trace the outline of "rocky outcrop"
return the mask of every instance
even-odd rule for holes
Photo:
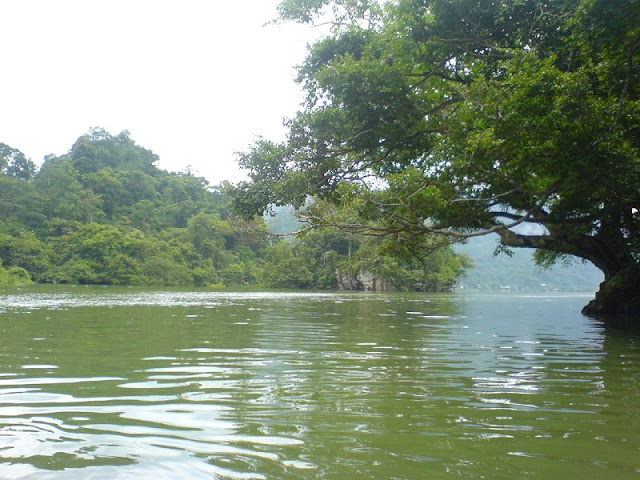
[[[394,291],[395,289],[391,283],[388,280],[380,279],[368,271],[361,271],[354,275],[347,274],[336,269],[336,277],[339,290],[373,291]]]
[[[378,291],[382,292],[399,290],[403,291],[422,292],[451,292],[453,285],[438,285],[430,284],[427,278],[424,278],[420,281],[410,284],[398,286],[393,284],[390,280],[378,277],[370,271],[366,270],[361,270],[355,275],[345,273],[336,268],[335,272],[338,290],[367,291]]]
[[[624,324],[624,326],[640,327],[640,266],[634,266],[619,272],[602,283],[595,297],[588,305],[583,308],[582,313],[589,316],[600,318],[608,324]]]

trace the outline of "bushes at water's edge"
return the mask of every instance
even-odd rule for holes
[[[24,269],[20,267],[14,267],[4,268],[0,260],[0,285],[24,285],[32,283],[29,273]]]
[[[0,284],[37,282],[58,283],[199,286],[227,286],[252,285],[279,288],[337,288],[336,270],[349,271],[364,268],[385,276],[400,289],[413,289],[416,282],[431,279],[430,289],[446,289],[459,273],[455,256],[428,268],[388,256],[381,257],[374,241],[335,231],[315,232],[292,242],[279,241],[268,235],[262,218],[250,223],[235,218],[230,211],[228,199],[220,188],[211,187],[206,180],[189,173],[170,173],[155,167],[157,157],[150,151],[135,144],[125,132],[114,136],[99,128],[78,139],[67,155],[47,157],[39,170],[18,151],[5,145],[0,153],[0,192]]]

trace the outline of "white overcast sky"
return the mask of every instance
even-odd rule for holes
[[[0,141],[20,150],[39,166],[45,154],[59,155],[68,152],[75,140],[93,127],[102,127],[114,135],[126,129],[136,143],[160,155],[159,166],[170,171],[184,171],[188,166],[215,185],[224,180],[236,181],[242,178],[234,158],[234,152],[245,150],[257,136],[280,140],[284,134],[282,118],[294,116],[302,98],[295,76],[294,66],[304,59],[307,45],[315,34],[310,28],[294,25],[263,25],[276,16],[276,0],[0,0]]]

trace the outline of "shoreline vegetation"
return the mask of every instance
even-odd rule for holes
[[[155,166],[158,157],[151,151],[136,144],[126,132],[114,135],[96,127],[78,139],[66,155],[46,157],[39,169],[19,151],[5,144],[0,145],[0,284],[10,285],[30,283],[68,284],[181,286],[221,288],[241,287],[307,289],[354,289],[448,291],[454,287],[457,279],[470,264],[468,258],[446,247],[422,259],[385,251],[388,246],[378,239],[331,229],[309,232],[297,238],[273,234],[262,217],[249,221],[234,216],[225,184],[214,186],[190,172],[167,172]],[[299,226],[292,213],[283,220]],[[280,219],[278,229],[286,227]]]
[[[115,136],[98,128],[79,138],[67,154],[58,157],[48,156],[39,170],[17,150],[0,143],[0,285],[22,285],[31,283],[62,284],[206,287],[216,289],[243,288],[255,289],[264,288],[443,292],[455,289],[498,291],[596,291],[598,271],[560,268],[541,272],[526,252],[517,252],[513,258],[491,256],[496,240],[481,239],[461,247],[439,249],[422,259],[392,251],[379,239],[341,231],[335,228],[307,232],[299,238],[288,235],[304,227],[291,207],[275,208],[275,215],[244,221],[233,215],[224,185],[211,187],[206,180],[188,172],[166,172],[154,166],[157,159],[153,152],[135,144],[126,131]]]

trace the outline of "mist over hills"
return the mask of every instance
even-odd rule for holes
[[[601,271],[589,263],[583,263],[579,258],[567,265],[558,264],[548,269],[544,269],[537,266],[532,258],[533,250],[529,249],[512,249],[512,256],[502,253],[493,255],[499,243],[497,235],[488,235],[471,239],[467,244],[455,245],[454,250],[470,257],[474,264],[474,268],[468,269],[458,282],[458,288],[474,290],[503,290],[545,292],[549,291],[572,292],[595,292],[603,279],[603,275]]]

